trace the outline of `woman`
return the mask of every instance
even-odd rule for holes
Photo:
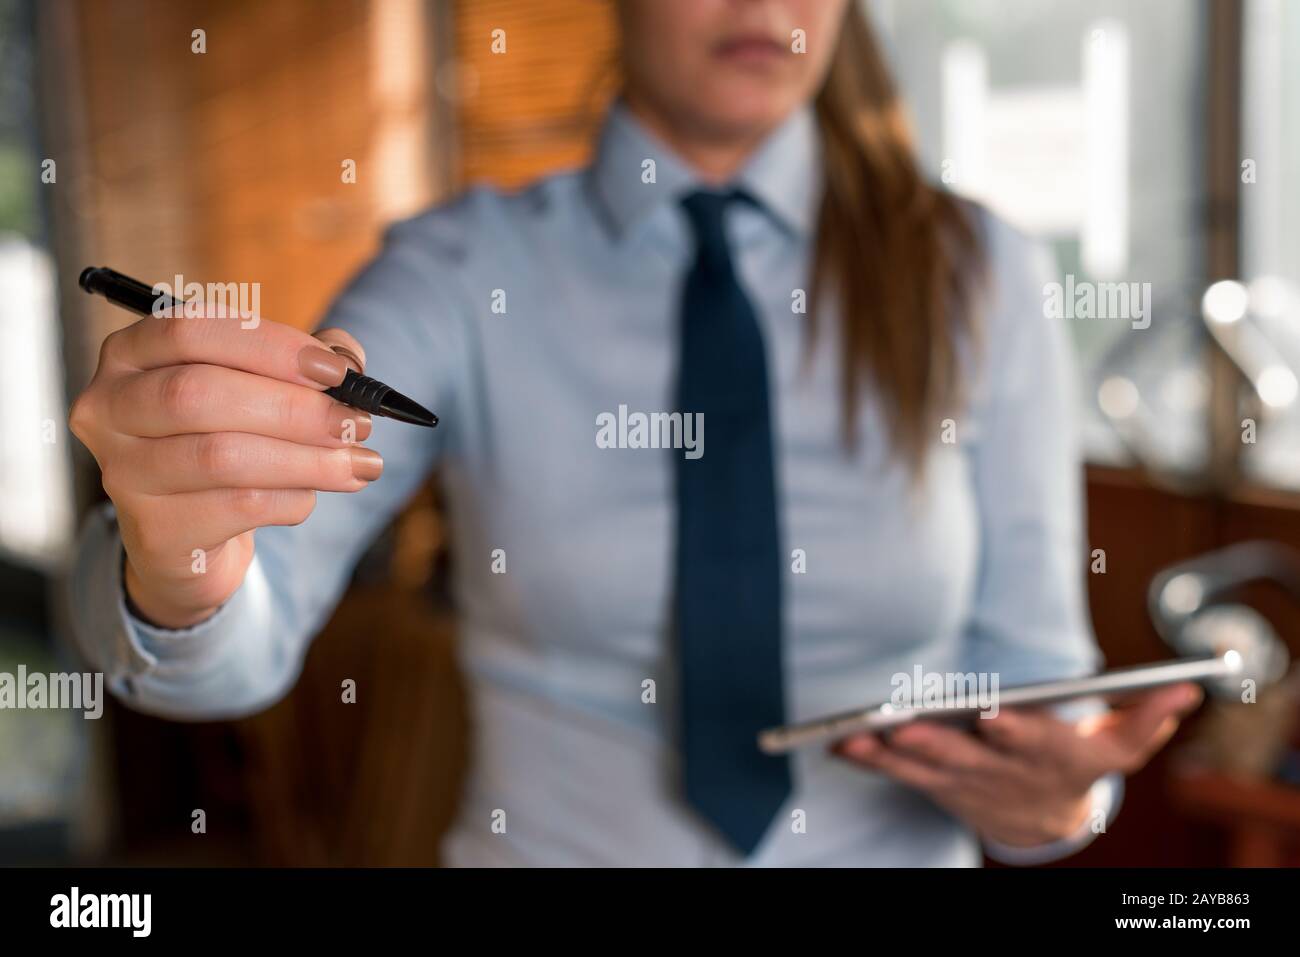
[[[333,607],[360,552],[436,465],[449,498],[464,659],[473,690],[475,763],[447,852],[454,863],[968,864],[978,861],[977,840],[1008,861],[1046,860],[1080,847],[1114,811],[1116,773],[1139,767],[1198,698],[1194,687],[1166,689],[1121,712],[1074,724],[1061,715],[1004,712],[971,732],[927,725],[780,758],[756,751],[757,730],[885,698],[901,675],[957,672],[996,676],[1003,684],[1083,672],[1097,663],[1081,596],[1078,482],[1062,331],[1044,318],[1032,248],[1007,228],[925,184],[903,132],[899,106],[860,11],[841,0],[625,0],[619,4],[625,82],[589,170],[550,178],[517,196],[483,189],[391,229],[382,252],[339,299],[316,338],[267,320],[252,331],[218,318],[145,319],[107,339],[95,379],[72,409],[73,430],[94,451],[115,509],[96,516],[82,542],[77,582],[80,639],[124,702],[174,718],[241,715],[270,705],[292,686],[311,638]],[[441,415],[433,432],[366,418],[320,394],[367,361],[372,372]]]

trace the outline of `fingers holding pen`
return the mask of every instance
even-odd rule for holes
[[[105,490],[113,501],[128,561],[125,584],[135,604],[150,620],[167,627],[185,627],[206,617],[238,588],[252,560],[254,528],[302,523],[313,510],[317,491],[355,492],[380,477],[384,465],[378,453],[360,446],[372,433],[371,415],[336,400],[371,402],[383,413],[432,427],[437,417],[406,410],[395,395],[391,412],[373,381],[342,388],[349,370],[362,375],[366,358],[361,345],[343,330],[323,330],[316,336],[271,320],[224,316],[211,306],[189,302],[181,315],[155,315],[156,298],[144,284],[103,268],[83,272],[81,285],[144,317],[106,337],[94,376],[69,409],[69,426],[99,463]],[[205,573],[196,577],[190,568],[195,548],[206,553]]]
[[[291,326],[263,319],[250,327],[195,307],[196,316],[188,313],[184,317],[147,316],[107,337],[101,353],[101,363],[122,370],[145,370],[192,363],[219,365],[320,390],[341,384],[348,369],[348,358],[329,348],[333,345]]]
[[[150,439],[190,433],[247,432],[300,443],[334,448],[367,440],[373,428],[369,414],[342,404],[321,393],[301,386],[221,366],[195,363],[159,368],[120,377],[110,392],[108,413],[118,432]]]

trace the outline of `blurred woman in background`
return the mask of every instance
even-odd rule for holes
[[[516,195],[483,188],[390,229],[382,252],[343,293],[315,338],[268,319],[252,331],[220,318],[146,318],[108,338],[94,380],[72,409],[72,427],[97,457],[112,504],[87,524],[76,575],[79,640],[129,706],[173,718],[228,717],[264,709],[291,689],[310,641],[340,597],[357,557],[436,466],[448,503],[464,662],[472,686],[474,764],[446,853],[454,864],[976,864],[980,842],[1005,861],[1050,860],[1085,844],[1115,810],[1118,773],[1139,767],[1198,698],[1191,686],[1153,691],[1125,710],[1084,718],[1006,710],[972,732],[928,724],[784,757],[757,751],[759,730],[888,698],[896,674],[990,672],[1005,684],[1085,673],[1098,664],[1083,602],[1078,469],[1064,331],[1042,313],[1043,263],[1024,237],[926,182],[906,133],[900,104],[860,7],[841,0],[621,0],[624,83],[588,169],[551,177]],[[436,431],[374,421],[321,393],[362,367],[441,415]]]

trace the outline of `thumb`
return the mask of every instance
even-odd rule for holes
[[[366,358],[364,349],[356,339],[348,332],[339,328],[329,328],[316,331],[313,335],[330,349],[342,356],[351,368],[360,375],[364,372]]]
[[[1125,756],[1131,761],[1143,762],[1169,739],[1178,726],[1179,719],[1198,705],[1202,698],[1201,689],[1195,685],[1185,684],[1150,690],[1133,702],[1110,713],[1102,725],[1100,737],[1109,742],[1119,753],[1116,757],[1122,761]]]

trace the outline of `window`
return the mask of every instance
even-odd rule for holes
[[[57,167],[37,157],[34,145],[32,70],[33,57],[30,6],[7,0],[0,0],[0,337],[6,345],[0,352],[0,403],[6,412],[0,419],[0,552],[21,563],[50,567],[69,545],[72,528],[72,504],[54,282],[52,259],[43,245],[38,190],[57,181]]]
[[[1255,441],[1245,445],[1243,472],[1260,483],[1300,490],[1300,401],[1296,384],[1300,375],[1300,186],[1296,174],[1300,163],[1300,5],[1286,0],[1250,0],[1244,5],[1242,95],[1241,244],[1242,277],[1247,290],[1247,313],[1240,321],[1250,325],[1234,359],[1246,368],[1258,400],[1241,421],[1257,416]],[[1249,438],[1249,421],[1242,431]]]
[[[869,4],[914,121],[923,160],[931,174],[957,192],[977,198],[1015,225],[1052,244],[1064,303],[1088,287],[1094,304],[1081,297],[1069,320],[1079,357],[1086,452],[1093,461],[1120,463],[1136,459],[1158,468],[1183,472],[1203,469],[1207,456],[1206,407],[1210,397],[1199,303],[1206,284],[1203,249],[1205,4],[1183,0],[874,0]]]

